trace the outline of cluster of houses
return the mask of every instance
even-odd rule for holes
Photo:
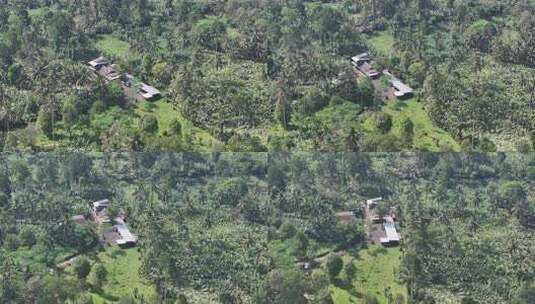
[[[396,225],[397,219],[394,211],[390,208],[379,212],[378,208],[382,202],[382,197],[367,199],[362,206],[358,210],[339,212],[335,214],[336,218],[341,222],[347,224],[351,224],[357,221],[361,217],[365,218],[369,224],[369,239],[371,243],[380,244],[387,247],[399,245],[401,241],[401,236]]]
[[[396,226],[396,216],[391,212],[386,215],[381,215],[377,213],[377,208],[382,201],[381,197],[366,200],[365,207],[365,213],[367,218],[372,221],[373,225],[381,225],[382,232],[377,238],[380,243],[385,246],[394,246],[399,244],[401,240],[401,236],[398,232]]]
[[[114,238],[116,245],[123,248],[132,247],[137,244],[137,237],[131,233],[126,224],[125,218],[124,214],[116,216],[113,220],[114,225],[113,228],[114,232],[117,233],[117,237]],[[91,216],[94,221],[98,223],[108,223],[112,222],[110,219],[107,211],[110,204],[110,202],[108,199],[106,199],[93,202],[90,205]]]
[[[145,101],[143,100],[152,101],[161,97],[161,92],[154,87],[144,83],[135,83],[133,76],[128,74],[120,74],[117,70],[116,66],[109,60],[102,56],[88,62],[88,67],[97,75],[103,78],[107,83],[114,82],[118,82],[122,87],[125,93],[125,95],[137,101]]]
[[[91,202],[89,206],[89,216],[81,215],[77,215],[73,217],[73,221],[79,224],[83,224],[89,219],[99,225],[107,223],[113,224],[112,231],[105,233],[104,239],[113,240],[112,243],[122,248],[127,248],[136,246],[138,240],[136,236],[132,234],[127,225],[124,214],[121,214],[115,217],[112,222],[109,216],[108,209],[110,205],[110,201],[107,199]]]
[[[361,77],[366,77],[372,80],[377,90],[380,87],[378,81],[379,78],[383,75],[388,78],[391,85],[388,92],[387,97],[392,95],[399,99],[405,99],[410,98],[415,94],[412,88],[404,83],[398,78],[391,74],[388,70],[384,70],[381,72],[377,71],[373,66],[373,59],[369,53],[363,53],[358,55],[351,58],[351,61],[354,67],[356,73]]]

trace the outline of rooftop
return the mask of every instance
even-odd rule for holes
[[[365,74],[370,77],[375,77],[379,75],[379,72],[372,67],[368,62],[364,62],[359,66],[358,67],[359,70]]]
[[[368,199],[366,202],[368,206],[370,205],[374,205],[378,203],[382,200],[382,197],[378,197],[376,198]]]
[[[390,73],[390,72],[386,70],[382,72],[389,77],[392,85],[396,91],[395,94],[398,97],[404,96],[404,95],[413,93],[413,89],[404,83],[399,79]]]
[[[109,201],[108,199],[104,199],[102,200],[96,201],[91,204],[95,207],[107,207],[109,205]]]
[[[102,56],[99,57],[87,63],[91,66],[94,67],[95,67],[103,65],[108,65],[110,63],[108,59]]]
[[[137,241],[137,237],[131,233],[123,219],[119,217],[115,219],[116,224],[115,228],[116,228],[118,233],[121,237],[122,238],[117,240],[117,244],[122,245],[129,243],[136,243]]]
[[[141,95],[145,98],[149,99],[153,97],[161,94],[161,92],[157,89],[144,83],[141,83],[139,88],[140,92]]]
[[[111,66],[104,66],[97,72],[101,75],[110,81],[113,80],[120,78],[120,74],[117,73],[115,69]]]
[[[355,56],[351,58],[353,62],[358,63],[362,61],[369,61],[371,60],[371,56],[367,52]]]
[[[384,238],[380,241],[393,242],[398,242],[400,241],[400,237],[393,222],[387,222],[383,224],[386,234],[386,238]]]

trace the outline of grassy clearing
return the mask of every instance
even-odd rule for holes
[[[401,294],[406,300],[407,296],[407,291],[406,287],[397,281],[396,274],[400,264],[401,252],[399,248],[384,248],[380,246],[371,246],[370,248],[360,251],[358,256],[353,261],[357,269],[357,273],[351,285],[342,287],[331,286],[331,293],[334,303],[338,304],[363,303],[363,299],[366,294],[376,296],[380,303],[387,303],[387,299],[384,292],[386,288],[390,287],[394,299],[397,294]],[[346,254],[343,258],[345,264],[350,263],[354,257]],[[343,272],[340,276],[346,276]]]
[[[174,107],[171,103],[169,103],[164,99],[154,102],[144,102],[138,103],[135,111],[139,116],[148,115],[153,115],[157,118],[159,126],[159,134],[162,135],[169,130],[171,122],[176,119],[182,124],[182,133],[186,136],[190,136],[195,147],[202,151],[208,150],[210,148],[221,144],[207,132],[194,126],[190,121],[183,117],[179,110]]]
[[[99,254],[98,257],[108,271],[108,277],[107,282],[103,287],[103,292],[98,294],[96,293],[92,294],[94,303],[101,304],[117,300],[124,296],[132,295],[132,292],[135,290],[146,299],[152,298],[155,294],[155,289],[140,278],[139,274],[140,262],[139,254],[136,248],[124,250],[113,248]]]
[[[95,44],[96,48],[102,52],[106,55],[114,57],[122,58],[126,58],[131,55],[130,45],[126,42],[110,34],[103,35],[99,35],[97,40]]]
[[[380,31],[376,33],[372,36],[370,36],[369,40],[368,40],[373,47],[378,51],[383,54],[386,55],[390,53],[394,46],[394,38],[390,32],[385,30],[386,31]]]
[[[393,127],[392,132],[399,137],[401,130],[401,122],[406,118],[410,118],[414,125],[414,139],[413,141],[416,149],[436,152],[446,147],[455,151],[459,151],[461,146],[453,139],[449,133],[434,125],[424,108],[422,104],[413,99],[406,101],[389,102],[383,107],[382,111],[393,116]]]

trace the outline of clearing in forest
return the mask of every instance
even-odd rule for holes
[[[394,38],[390,32],[385,30],[386,31],[381,31],[374,33],[371,37],[370,35],[369,41],[374,48],[379,52],[383,54],[389,54],[393,48],[394,44]]]
[[[405,118],[409,118],[414,123],[414,137],[413,141],[416,149],[419,150],[437,152],[443,149],[447,149],[455,151],[459,151],[461,146],[454,140],[450,134],[444,130],[434,125],[434,124],[424,108],[423,104],[413,99],[405,101],[388,102],[383,108],[382,111],[393,116],[393,127],[392,132],[397,135],[399,135],[401,131],[401,123]]]
[[[348,263],[353,262],[357,270],[355,275],[350,284],[343,286],[331,285],[331,293],[334,303],[341,304],[345,304],[364,303],[364,299],[366,295],[373,296],[382,304],[388,303],[388,299],[385,290],[389,288],[389,292],[394,299],[400,294],[405,300],[407,297],[407,288],[399,282],[397,278],[397,273],[399,269],[401,256],[400,248],[385,248],[379,245],[374,245],[366,249],[359,251],[357,257],[353,257],[348,254],[343,257],[344,265]],[[340,276],[345,279],[346,275],[343,270]]]
[[[404,101],[397,100],[395,101],[389,101],[382,107],[380,111],[389,115],[392,117],[392,128],[388,133],[397,137],[401,137],[402,123],[408,117],[412,122],[414,126],[413,146],[412,150],[438,152],[446,150],[459,151],[460,146],[449,133],[435,125],[427,113],[423,104],[414,99]],[[369,136],[380,133],[375,126],[373,120],[373,115],[369,115],[368,117],[364,117],[362,121],[362,130]]]
[[[190,137],[194,146],[196,151],[207,151],[211,148],[220,144],[218,140],[214,138],[211,134],[204,130],[194,126],[192,122],[186,119],[175,106],[164,99],[162,99],[155,102],[150,102],[146,101],[137,103],[136,112],[139,116],[149,115],[153,115],[157,118],[159,127],[159,135],[163,135],[170,129],[171,123],[175,119],[179,121],[182,127],[182,132],[183,136]]]
[[[97,49],[104,53],[105,55],[113,57],[117,57],[122,59],[126,59],[130,54],[130,45],[126,42],[110,34],[106,34],[102,35],[99,35],[95,45]]]
[[[140,262],[139,252],[134,248],[125,250],[121,250],[116,248],[109,248],[104,252],[99,254],[98,258],[108,272],[106,281],[104,284],[101,292],[92,294],[94,304],[100,304],[119,301],[121,297],[128,296],[132,296],[133,290],[137,290],[138,295],[142,296],[145,300],[150,300],[155,294],[155,289],[142,279],[139,274]]]

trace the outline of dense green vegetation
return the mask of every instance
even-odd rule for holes
[[[529,304],[535,303],[535,120],[535,0],[0,0],[0,303],[13,304],[161,304],[215,303],[229,304]],[[91,217],[88,203],[108,198],[110,222]],[[137,237],[134,248],[119,248],[115,241],[122,232],[117,215]],[[386,226],[400,230],[402,242],[383,247]],[[378,196],[384,198],[375,210],[380,217],[374,220],[364,201]],[[352,61],[353,55],[370,53],[369,67]],[[102,55],[110,60],[102,68],[88,63]],[[405,91],[396,78],[414,89],[410,96],[396,97]],[[379,77],[366,76],[369,69],[378,71]],[[151,99],[155,87],[161,92]]]
[[[2,155],[0,176],[0,300],[10,303],[178,303],[335,303],[530,303],[533,296],[535,212],[534,196],[535,160],[532,155],[476,154],[271,154],[264,153],[164,154],[47,154]],[[364,199],[381,195],[398,215],[403,239],[401,247],[385,248],[370,243],[366,234],[371,224],[358,217],[353,222],[340,221],[335,213],[351,210],[358,212]],[[137,248],[123,250],[99,243],[105,228],[91,222],[75,224],[71,216],[88,212],[88,202],[106,197],[126,213],[129,225],[140,238]]]
[[[47,1],[7,1],[0,9],[0,147],[5,150],[24,150],[41,151],[58,150],[114,151],[121,150],[150,151],[199,151],[212,150],[243,151],[410,151],[419,150],[532,151],[534,136],[534,6],[533,1],[492,0],[458,1],[427,0],[395,1],[391,0],[289,1],[146,1]],[[162,102],[173,106],[173,112],[156,112],[152,120],[175,120],[191,132],[156,132],[136,122],[140,106],[125,96],[119,86],[106,84],[87,69],[84,63],[103,54],[116,63],[118,70],[157,87],[165,94]],[[366,81],[357,84],[348,58],[364,51],[370,51],[376,58],[377,70],[388,68],[418,91],[406,113],[387,110],[401,102],[381,99]],[[385,107],[395,123],[409,116],[414,130],[408,133],[390,132],[369,132],[367,117]],[[113,117],[111,123],[101,124],[103,117]]]

